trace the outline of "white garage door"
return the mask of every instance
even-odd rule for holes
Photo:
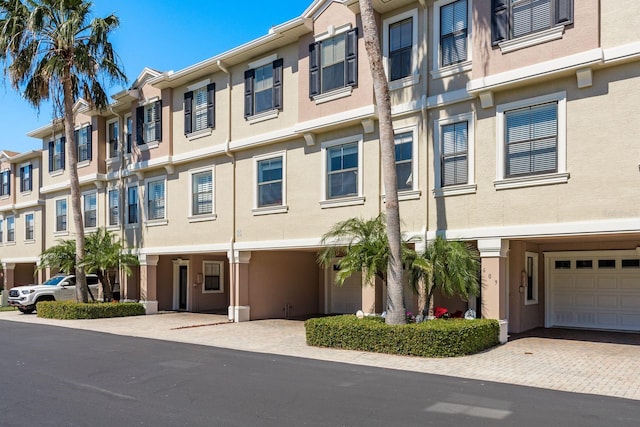
[[[635,251],[603,251],[601,252],[579,252],[545,253],[548,282],[547,317],[547,326],[572,327],[595,329],[624,330],[640,331],[640,255]]]

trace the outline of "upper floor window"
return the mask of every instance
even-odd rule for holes
[[[0,172],[0,196],[6,196],[10,195],[11,191],[11,170],[7,169]]]
[[[15,218],[14,216],[10,216],[6,218],[7,232],[7,242],[15,242]]]
[[[434,195],[439,196],[467,194],[476,192],[474,161],[474,122],[473,113],[466,113],[434,121],[434,148],[437,161],[435,171],[435,186]]]
[[[78,162],[81,162],[91,160],[92,156],[92,129],[91,125],[89,125],[75,131],[74,136],[77,149]]]
[[[56,222],[55,231],[58,232],[67,231],[67,199],[60,199],[56,201]]]
[[[357,28],[356,28],[323,40],[310,45],[309,60],[310,97],[346,87],[352,87],[357,85],[358,63],[357,59],[358,51]]]
[[[119,189],[109,189],[108,194],[109,226],[115,226],[119,225],[120,221],[120,211],[119,207],[120,203],[119,198]]]
[[[147,187],[147,220],[154,220],[165,219],[165,183],[164,179],[157,180],[148,182]]]
[[[84,226],[87,228],[93,228],[97,226],[97,195],[94,191],[94,193],[85,194],[83,198],[84,202],[83,210],[84,218]]]
[[[49,168],[49,172],[55,172],[53,171],[63,170],[65,167],[65,137],[61,137],[54,141],[50,141],[48,144]]]
[[[117,120],[108,124],[108,128],[107,133],[108,142],[109,158],[115,158],[118,156],[119,148],[119,124]]]
[[[136,141],[139,145],[162,140],[162,101],[159,100],[136,108]]]
[[[358,183],[359,164],[358,145],[357,141],[349,144],[340,145],[328,148],[326,152],[327,158],[327,198],[329,199],[350,196],[357,196],[359,192]]]
[[[283,205],[283,157],[279,156],[266,159],[258,160],[256,165],[257,171],[257,208],[272,206],[279,206]]]
[[[25,240],[34,240],[34,229],[35,225],[34,218],[34,213],[30,213],[25,215]]]
[[[467,36],[468,23],[467,16],[467,0],[458,0],[440,7],[440,66],[443,67],[462,62],[467,61],[467,45],[468,41]]]
[[[138,187],[134,185],[129,187],[127,191],[127,224],[133,224],[138,223]]]
[[[32,164],[28,164],[20,167],[20,191],[23,192],[32,191]]]
[[[506,185],[520,184],[539,185],[545,183],[567,182],[568,176],[566,169],[566,94],[562,92],[497,106],[498,143],[498,175],[495,188],[502,188]]]
[[[210,83],[189,91],[184,94],[184,131],[185,135],[202,130],[215,127],[215,83]]]
[[[276,109],[281,110],[283,103],[283,87],[282,83],[283,75],[283,59],[277,59],[270,63],[245,71],[245,91],[244,95],[245,103],[245,117],[249,117],[263,112]]]
[[[208,215],[213,213],[213,174],[211,170],[199,172],[192,174],[192,216],[203,215]]]
[[[397,191],[412,190],[413,188],[413,132],[404,132],[395,135],[395,153],[397,182]]]
[[[573,20],[573,0],[492,0],[492,40],[494,44],[508,40],[515,39],[570,24]]]
[[[133,121],[131,116],[130,115],[125,118],[126,128],[125,130],[126,134],[126,151],[129,155],[132,151],[132,143],[133,125]]]
[[[413,21],[411,17],[402,21],[389,25],[389,80],[394,81],[409,76],[412,72]]]

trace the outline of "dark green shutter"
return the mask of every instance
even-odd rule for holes
[[[496,44],[502,41],[509,39],[509,0],[492,0],[492,14],[491,18],[492,36],[492,44]]]
[[[278,108],[276,109],[282,110],[283,106],[283,59],[281,58],[273,62],[273,108]]]
[[[144,137],[144,106],[140,106],[136,108],[136,144],[145,144]]]
[[[249,70],[245,71],[244,78],[245,82],[244,97],[244,117],[246,118],[252,116],[254,111],[253,100],[254,83],[255,73],[254,68]]]
[[[573,20],[573,0],[556,0],[555,17],[555,24],[570,24]]]
[[[50,141],[48,144],[49,160],[49,172],[52,172],[54,167],[53,163],[54,145],[54,141]]]
[[[88,160],[92,160],[92,125],[87,126],[87,158]]]
[[[215,128],[215,92],[216,88],[215,83],[211,83],[207,85],[207,128]]]
[[[193,95],[193,91],[189,91],[184,94],[184,131],[185,135],[186,135],[192,132],[192,113]]]
[[[28,177],[29,175],[28,184],[28,190],[32,190],[33,186],[33,167],[30,163],[28,166],[28,173],[29,171]]]
[[[63,170],[65,169],[66,161],[66,139],[64,136],[60,138],[61,148],[61,169]]]
[[[345,86],[357,86],[358,74],[358,39],[357,28],[355,28],[346,33],[346,46],[345,59],[346,63],[345,70]]]
[[[154,140],[161,141],[162,139],[162,102],[163,101],[160,100],[156,101],[154,106],[156,119],[155,122],[155,135],[156,139]]]
[[[314,43],[309,45],[309,96],[312,97],[316,95],[320,94],[320,43]]]

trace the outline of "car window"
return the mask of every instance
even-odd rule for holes
[[[50,286],[55,286],[59,284],[64,278],[64,276],[55,276],[51,278],[43,283],[43,285]]]
[[[70,277],[67,282],[67,286],[75,286],[76,284],[76,282],[75,277]]]
[[[99,282],[97,277],[93,276],[89,276],[88,275],[87,280],[88,285],[95,285]]]

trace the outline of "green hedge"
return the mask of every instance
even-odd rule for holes
[[[386,325],[383,318],[375,317],[360,319],[353,315],[346,315],[309,319],[305,323],[307,345],[402,355],[426,357],[449,357],[473,354],[499,344],[499,324],[497,320],[483,319],[468,320],[464,319],[437,319],[415,324],[399,325]]]
[[[71,301],[40,301],[36,306],[37,316],[42,318],[63,319],[93,319],[145,315],[145,309],[143,305],[138,303],[79,303]]]

